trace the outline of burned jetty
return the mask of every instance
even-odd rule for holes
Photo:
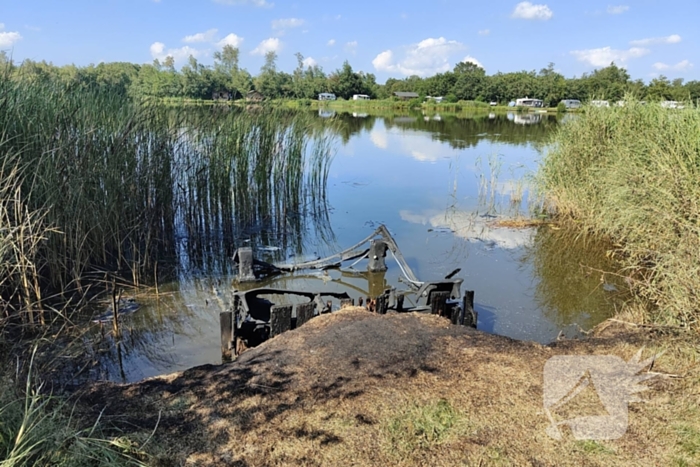
[[[388,270],[386,262],[387,252],[393,257],[401,272],[401,282],[407,284],[407,290],[398,290],[394,287],[388,287],[376,296],[359,297],[357,305],[366,307],[368,311],[384,314],[388,312],[422,312],[440,315],[448,319],[455,325],[476,327],[477,315],[474,309],[474,292],[470,290],[461,295],[463,279],[454,277],[461,269],[453,270],[442,279],[420,282],[408,265],[391,234],[384,225],[380,225],[371,235],[349,248],[325,258],[295,264],[275,265],[254,258],[252,247],[238,248],[233,259],[237,265],[239,282],[255,282],[272,276],[312,269],[320,270],[341,269],[344,262],[353,261],[350,268],[367,258],[367,274],[382,273]],[[230,309],[220,314],[222,356],[226,359],[239,355],[245,349],[258,345],[266,340],[289,330],[297,328],[316,316],[333,311],[333,299],[340,302],[340,308],[356,305],[347,292],[308,291],[268,288],[257,288],[245,291],[234,290]],[[407,295],[413,296],[412,305],[405,305],[404,300]]]

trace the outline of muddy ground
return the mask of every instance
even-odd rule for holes
[[[161,466],[376,465],[508,465],[519,466],[700,465],[700,341],[693,335],[677,329],[642,327],[611,321],[604,324],[588,340],[562,341],[550,346],[508,339],[453,325],[438,316],[411,314],[379,316],[361,309],[348,309],[314,320],[244,353],[236,362],[223,365],[208,365],[127,385],[97,383],[76,395],[83,418],[94,421],[100,413],[105,426],[142,444],[152,456],[148,463]],[[650,389],[639,394],[641,402],[630,403],[627,433],[617,440],[576,440],[566,428],[560,441],[549,437],[545,429],[551,424],[543,408],[543,372],[546,361],[556,355],[614,355],[628,361],[642,348],[644,358],[666,351],[641,371],[659,374],[644,383]],[[558,421],[586,414],[606,414],[590,387],[570,402],[573,406],[554,415]]]

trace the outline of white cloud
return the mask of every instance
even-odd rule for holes
[[[461,61],[467,63],[472,63],[478,66],[483,69],[485,69],[485,68],[482,63],[475,58],[469,55],[468,55]]]
[[[358,43],[357,41],[346,42],[344,49],[346,53],[355,54],[356,54]]]
[[[335,39],[330,39],[327,43],[328,46],[331,47],[335,45],[336,41]]]
[[[490,30],[488,29],[482,29],[484,30],[479,30],[478,33],[480,35],[485,36],[490,34]]]
[[[303,19],[293,18],[288,18],[286,19],[278,19],[272,21],[272,29],[277,30],[291,29],[292,28],[300,27],[306,23]]]
[[[218,31],[218,30],[214,28],[204,32],[186,36],[183,38],[183,42],[188,43],[212,42]]]
[[[516,6],[511,16],[513,18],[531,20],[550,20],[553,16],[553,11],[545,4],[533,4],[527,1],[525,1],[516,5]]]
[[[311,67],[315,67],[318,63],[316,60],[311,57],[307,57],[302,62],[305,68]]]
[[[219,47],[222,48],[227,45],[238,48],[240,46],[244,39],[241,37],[233,33],[231,33],[215,44]]]
[[[258,7],[268,8],[272,8],[274,5],[274,3],[269,3],[265,0],[214,0],[214,2],[227,5],[242,5],[251,4]]]
[[[642,57],[650,52],[647,48],[633,47],[627,50],[619,50],[608,47],[602,48],[570,51],[570,53],[575,56],[577,60],[587,63],[595,67],[607,67],[613,62],[618,64],[623,64],[631,59]]]
[[[277,52],[281,49],[282,43],[278,38],[269,38],[263,41],[250,53],[253,55],[264,55],[272,51]]]
[[[4,48],[8,48],[13,46],[13,44],[22,39],[22,36],[17,32],[0,32],[0,49]],[[2,23],[0,23],[0,31],[3,31],[5,29],[5,25]]]
[[[637,46],[646,46],[658,44],[673,44],[680,43],[682,40],[681,36],[676,34],[671,35],[663,37],[656,37],[630,41],[630,45]]]
[[[407,76],[414,75],[425,76],[447,71],[451,69],[449,59],[451,55],[465,48],[464,44],[454,40],[448,41],[443,37],[438,38],[430,38],[404,48],[403,58],[396,62],[393,50],[387,50],[377,55],[372,62],[377,71],[398,72]]]
[[[607,13],[613,15],[621,14],[629,10],[630,8],[629,6],[625,5],[616,5],[618,6],[609,5],[607,8]]]
[[[694,66],[690,61],[686,59],[674,65],[669,65],[665,63],[661,62],[657,62],[652,65],[656,70],[660,71],[667,70],[684,71],[688,70]]]
[[[165,44],[161,42],[155,42],[150,47],[150,52],[152,57],[161,61],[170,56],[177,62],[181,62],[188,59],[190,55],[196,58],[203,54],[202,52],[189,46],[185,46],[180,48],[168,49],[166,50]]]

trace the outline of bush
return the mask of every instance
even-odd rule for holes
[[[559,104],[557,106],[557,112],[562,113],[566,112],[567,110],[567,108],[564,102],[559,102]]]

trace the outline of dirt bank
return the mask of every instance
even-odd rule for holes
[[[440,317],[414,314],[378,316],[357,308],[321,317],[243,354],[236,362],[219,366],[209,365],[128,385],[96,384],[84,391],[79,398],[82,414],[93,419],[103,410],[102,420],[142,444],[159,423],[145,450],[154,453],[153,465],[251,466],[268,465],[515,465],[520,466],[697,465],[700,454],[700,352],[696,337],[674,329],[642,328],[611,322],[588,340],[559,342],[551,346],[513,340],[451,325]],[[614,355],[628,361],[644,346],[644,358],[666,350],[653,364],[653,372],[672,374],[644,382],[650,389],[640,394],[643,402],[629,404],[629,428],[622,438],[612,441],[578,441],[566,430],[562,440],[551,439],[545,432],[550,423],[543,409],[543,368],[553,355]],[[584,391],[580,410],[601,410]],[[562,419],[581,414],[560,413]]]

